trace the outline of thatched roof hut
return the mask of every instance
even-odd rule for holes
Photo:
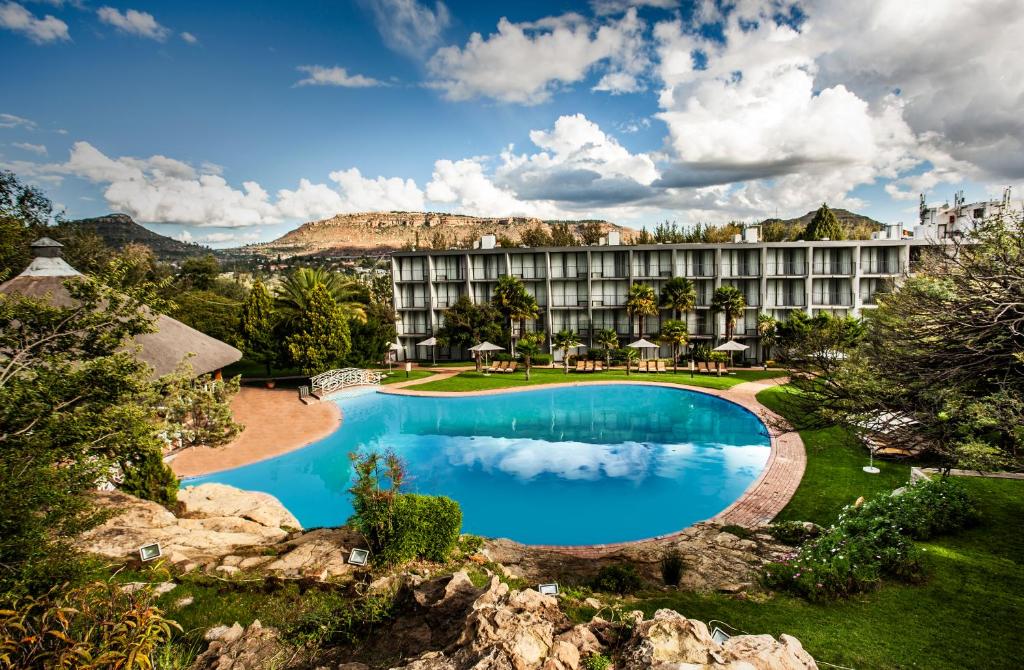
[[[184,358],[191,354],[190,362],[196,375],[216,372],[241,358],[241,352],[227,344],[204,334],[166,315],[157,314],[154,323],[155,331],[134,337],[135,343],[141,347],[137,357],[154,369],[154,378],[173,372]],[[61,244],[45,236],[32,244],[35,256],[30,265],[20,274],[0,285],[0,293],[18,294],[36,298],[46,298],[54,305],[69,306],[75,303],[64,284],[68,279],[83,276],[61,258]]]

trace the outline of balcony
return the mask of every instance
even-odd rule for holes
[[[434,276],[434,282],[464,282],[465,278],[462,272],[455,272],[451,273],[443,271],[435,271]]]
[[[813,265],[813,273],[817,275],[853,275],[853,263],[849,261],[841,261],[836,263],[822,262],[815,262]]]
[[[545,279],[547,275],[545,268],[527,268],[514,268],[511,274],[512,276],[521,280],[532,280]]]
[[[428,301],[426,297],[415,297],[413,298],[402,298],[398,307],[399,310],[410,309],[424,309],[427,307]]]
[[[760,277],[760,268],[758,263],[737,263],[735,264],[723,264],[721,267],[723,277]]]
[[[476,281],[497,281],[499,277],[505,273],[500,273],[496,270],[477,270],[475,269],[472,274],[472,279]]]
[[[697,278],[706,277],[711,278],[715,276],[715,264],[702,264],[700,265],[693,265],[685,269],[681,276],[692,278]]]
[[[572,267],[566,268],[552,267],[551,272],[551,279],[567,279],[571,280],[587,278],[587,271],[585,268],[579,269]]]
[[[862,274],[879,275],[901,275],[905,267],[903,262],[894,260],[880,260],[872,262],[862,263],[861,268]]]
[[[767,272],[768,276],[805,276],[807,273],[807,263],[802,261],[783,261],[781,262],[767,263]]]
[[[670,278],[672,276],[672,272],[670,268],[662,269],[659,267],[649,267],[633,266],[633,278],[652,279]]]
[[[585,298],[569,298],[554,296],[551,301],[551,306],[555,308],[585,308],[588,304],[588,300]]]
[[[853,305],[853,296],[852,292],[846,291],[814,292],[812,296],[812,306],[834,306],[845,307]]]
[[[424,281],[427,274],[421,271],[419,272],[403,272],[396,277],[396,282],[420,282]]]
[[[620,296],[594,296],[591,300],[591,307],[605,307],[620,308],[625,307],[625,298]]]
[[[454,305],[458,301],[459,297],[455,297],[439,298],[435,299],[434,304],[434,309],[446,309]]]
[[[765,306],[769,308],[801,308],[806,306],[806,295],[802,292],[798,294],[780,295],[773,297],[769,296]]]

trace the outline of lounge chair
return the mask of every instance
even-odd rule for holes
[[[514,361],[510,361],[507,365],[502,371],[506,373],[511,373],[515,372],[518,366],[518,363]]]
[[[497,361],[491,366],[490,371],[493,372],[503,372],[505,367],[507,366],[507,361]]]
[[[596,372],[603,372],[603,363],[600,361],[595,361],[595,365],[594,370]]]
[[[656,363],[656,371],[659,373],[667,373],[666,365],[664,361],[658,360]]]
[[[595,367],[595,361],[588,361],[587,364],[587,372],[594,372],[596,368]]]
[[[586,360],[577,360],[575,371],[579,373],[585,372],[586,364]]]

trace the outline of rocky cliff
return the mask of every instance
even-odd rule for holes
[[[523,217],[493,218],[431,212],[367,212],[338,215],[332,218],[307,223],[271,242],[245,247],[250,251],[266,255],[295,256],[327,252],[338,253],[361,253],[372,250],[381,254],[415,245],[422,247],[444,248],[457,245],[465,246],[482,235],[492,234],[518,241],[523,233],[539,228],[550,234],[555,222]],[[631,239],[638,232],[603,221],[573,221],[567,222],[574,231],[585,225],[598,226],[603,234],[613,230],[620,232],[624,241]]]
[[[69,228],[97,234],[109,248],[117,250],[128,244],[140,244],[150,248],[158,259],[165,261],[176,261],[215,252],[209,248],[195,244],[182,242],[154,232],[138,224],[128,215],[115,213],[98,217],[67,222],[63,225]]]

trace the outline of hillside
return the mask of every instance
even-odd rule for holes
[[[761,222],[763,238],[768,241],[777,241],[794,239],[803,232],[807,225],[814,217],[817,210],[812,210],[801,216],[791,219],[768,218]],[[869,217],[839,208],[830,208],[842,227],[847,239],[869,239],[871,233],[882,229],[883,224]]]
[[[271,242],[253,245],[244,248],[250,252],[268,255],[294,256],[329,252],[342,253],[391,252],[412,246],[427,247],[471,246],[471,241],[485,234],[492,234],[518,241],[523,233],[540,229],[549,235],[556,224],[566,223],[575,230],[584,225],[597,225],[603,234],[613,230],[621,231],[623,241],[630,240],[638,232],[603,221],[547,222],[534,218],[518,217],[498,218],[427,212],[368,212],[339,215],[332,218],[307,223]]]
[[[106,245],[114,249],[120,249],[131,243],[140,244],[150,248],[158,259],[164,261],[173,261],[214,252],[210,249],[197,244],[185,243],[154,232],[140,225],[126,214],[109,214],[104,216],[67,222],[65,226],[95,233],[101,237]]]

